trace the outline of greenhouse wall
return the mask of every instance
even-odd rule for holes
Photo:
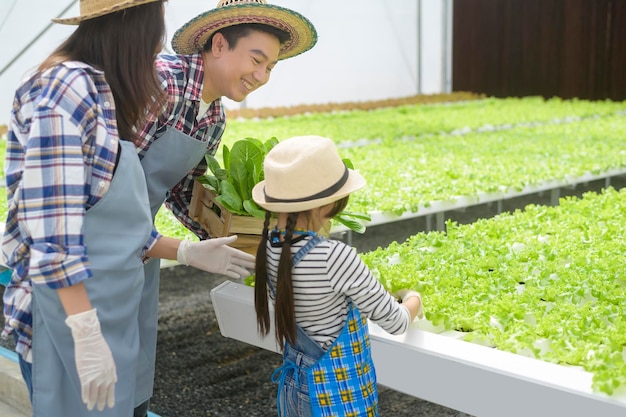
[[[280,63],[273,72],[271,82],[250,96],[240,106],[255,107],[270,107],[375,100],[447,92],[450,86],[451,0],[270,0],[269,3],[294,9],[309,18],[317,28],[319,39],[315,48],[307,53]],[[59,16],[73,16],[78,14],[78,0],[1,0],[0,6],[0,53],[3,59],[0,65],[0,125],[7,123],[13,93],[21,78],[71,33],[74,27],[51,24],[50,19]],[[168,42],[175,30],[193,17],[217,4],[217,0],[171,0],[165,4],[168,33]],[[226,101],[227,107],[238,108],[240,104]]]
[[[453,26],[453,86],[455,91],[473,91],[497,97],[504,97],[537,95],[548,97],[626,100],[626,78],[622,75],[626,63],[626,3],[622,0],[455,0]]]

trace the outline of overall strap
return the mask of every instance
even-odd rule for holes
[[[305,255],[319,243],[325,239],[321,236],[315,235],[312,239],[307,242],[303,247],[299,249],[297,253],[293,256],[292,261],[292,268],[296,266]],[[276,296],[274,287],[270,280],[267,281],[268,286],[274,297]]]
[[[292,260],[292,268],[296,266],[305,255],[322,241],[325,239],[321,236],[315,235],[312,239],[307,242],[294,256]]]

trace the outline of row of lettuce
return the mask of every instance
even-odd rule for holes
[[[623,307],[626,296],[626,276],[624,272],[624,257],[626,250],[626,189],[616,190],[610,187],[600,193],[588,192],[582,198],[572,197],[563,198],[558,206],[529,205],[525,209],[464,225],[448,222],[446,232],[419,232],[402,243],[395,243],[360,256],[390,292],[402,288],[415,288],[422,293],[425,306],[426,319],[420,326],[434,332],[457,331],[464,340],[492,346],[502,350],[568,366],[578,366],[592,374],[592,389],[609,395],[626,390],[626,312]]]
[[[341,148],[342,157],[350,159],[355,167],[368,180],[368,186],[351,197],[349,211],[365,213],[413,213],[435,201],[453,201],[461,196],[474,196],[484,193],[510,193],[551,181],[567,182],[589,174],[597,175],[608,171],[626,169],[626,143],[623,139],[626,103],[607,101],[594,102],[578,100],[543,99],[532,97],[517,99],[489,99],[439,105],[402,106],[398,108],[328,114],[313,114],[272,119],[230,121],[223,142],[228,145],[244,137],[255,137],[262,140],[273,136],[281,140],[293,136],[313,134],[326,136],[336,141]]]
[[[409,105],[365,111],[361,110],[324,113],[313,113],[287,117],[229,120],[223,141],[228,144],[245,137],[256,137],[262,139],[275,135],[280,140],[293,136],[314,134],[328,137],[339,143],[350,143],[365,140],[391,140],[406,137],[446,133],[462,133],[473,130],[488,130],[496,128],[510,128],[522,125],[528,125],[565,122],[586,118],[619,114],[624,114],[626,107],[623,102],[608,101],[564,100],[556,98],[547,100],[537,97],[525,97],[523,98],[493,98],[437,104],[421,104]]]

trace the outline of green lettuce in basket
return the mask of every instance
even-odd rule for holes
[[[247,138],[236,141],[230,149],[226,144],[222,147],[223,161],[223,168],[215,157],[209,154],[205,155],[208,166],[208,173],[196,179],[205,187],[213,191],[216,195],[215,200],[233,214],[265,218],[265,211],[252,200],[252,189],[256,184],[264,179],[263,162],[266,155],[279,141],[273,137],[264,142],[255,138]],[[359,220],[372,220],[368,215],[344,211],[333,220],[356,232],[361,233],[365,232],[365,227]],[[349,168],[353,169],[353,164],[347,159],[343,160]]]
[[[232,145],[232,149],[225,144],[222,149],[223,157],[223,168],[215,157],[209,154],[205,155],[208,166],[208,172],[197,180],[216,194],[216,201],[234,214],[264,218],[266,212],[252,200],[252,190],[255,184],[264,179],[263,170],[263,163],[265,156],[279,141],[274,137],[264,142],[254,138],[247,138],[237,141]]]

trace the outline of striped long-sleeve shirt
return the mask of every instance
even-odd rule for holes
[[[325,350],[333,343],[344,325],[348,312],[348,299],[352,300],[362,314],[391,334],[403,334],[410,326],[410,312],[406,307],[398,303],[372,274],[353,248],[340,241],[327,239],[321,242],[303,257],[293,270],[292,279],[297,323]],[[280,243],[268,244],[268,275],[275,288],[278,265],[282,247]],[[292,242],[292,257],[311,237],[306,237]]]

